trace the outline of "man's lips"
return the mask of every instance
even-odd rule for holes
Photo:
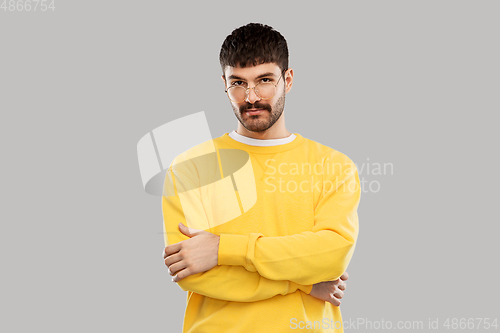
[[[267,110],[264,109],[249,109],[242,111],[245,112],[249,115],[256,115],[260,114],[265,111]]]

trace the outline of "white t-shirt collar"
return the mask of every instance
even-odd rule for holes
[[[292,133],[291,135],[285,138],[277,139],[268,139],[266,140],[250,138],[239,134],[234,130],[228,134],[231,138],[237,141],[248,145],[257,146],[272,146],[286,144],[291,142],[295,139],[296,135]]]

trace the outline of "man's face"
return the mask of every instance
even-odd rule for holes
[[[257,132],[265,131],[274,125],[283,113],[285,102],[285,95],[290,88],[289,86],[287,90],[285,77],[286,73],[280,78],[281,72],[280,67],[273,63],[266,63],[244,68],[227,66],[225,70],[225,76],[222,77],[225,83],[226,89],[233,85],[253,88],[257,84],[261,82],[271,82],[276,85],[276,94],[270,99],[263,100],[255,94],[254,89],[249,89],[246,98],[243,102],[237,103],[230,100],[231,105],[235,114],[239,121],[248,131]]]

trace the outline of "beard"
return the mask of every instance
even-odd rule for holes
[[[243,127],[252,132],[262,132],[267,130],[272,127],[281,116],[283,112],[285,104],[285,93],[282,95],[273,106],[266,103],[256,102],[253,104],[247,103],[239,107],[237,107],[231,103],[234,113]],[[261,114],[255,115],[249,115],[243,112],[249,109],[261,109],[265,110]]]

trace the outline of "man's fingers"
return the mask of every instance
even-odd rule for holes
[[[172,281],[174,282],[178,282],[183,279],[191,275],[189,269],[183,269],[174,276],[173,275]]]
[[[179,223],[179,230],[185,235],[191,238],[192,237],[196,235],[200,234],[207,231],[198,229],[190,228],[181,223]]]
[[[342,281],[339,281],[338,288],[343,291],[346,289],[346,283]]]
[[[328,300],[332,305],[336,306],[340,306],[341,302],[335,297],[334,293],[330,293],[330,299]]]
[[[172,277],[173,276],[177,274],[183,270],[188,266],[185,261],[179,261],[169,266],[169,273]]]
[[[165,247],[163,251],[163,257],[165,260],[167,256],[166,252],[167,248]]]
[[[164,251],[164,259],[170,255],[176,253],[180,251],[182,245],[181,242],[175,244],[167,246]]]
[[[179,251],[178,253],[173,254],[165,258],[167,259],[164,260],[165,264],[165,265],[169,266],[173,264],[182,260],[182,255]]]
[[[342,299],[344,295],[344,293],[340,290],[335,291],[333,292],[333,296],[338,299]]]
[[[348,273],[346,272],[348,271],[344,272],[340,278],[340,279],[344,281],[348,279],[349,277]]]

